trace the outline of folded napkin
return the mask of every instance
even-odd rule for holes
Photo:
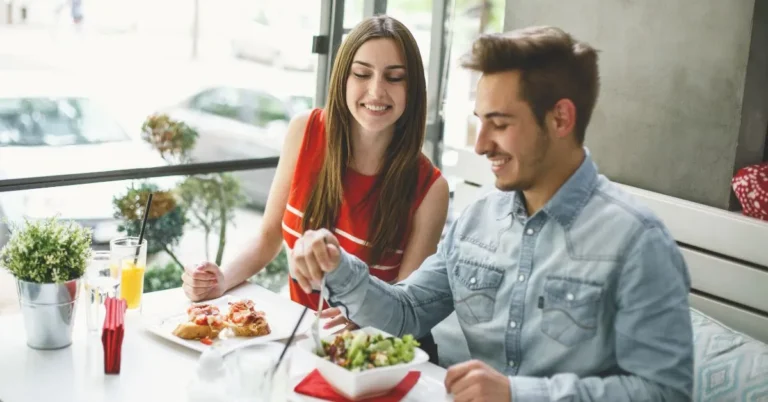
[[[314,370],[297,385],[294,390],[297,393],[312,397],[335,402],[353,402],[338,394],[327,382],[321,375],[318,370]],[[415,371],[411,371],[398,385],[387,394],[362,400],[365,402],[400,402],[416,384],[420,376],[420,372]]]
[[[122,341],[124,334],[124,317],[127,306],[125,299],[108,297],[105,301],[106,313],[102,334],[102,342],[104,349],[104,369],[106,374],[119,374],[120,370]]]

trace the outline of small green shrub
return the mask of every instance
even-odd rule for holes
[[[6,268],[17,278],[24,281],[39,283],[61,283],[82,277],[85,271],[91,255],[91,230],[83,227],[73,222],[64,222],[53,217],[43,220],[25,221],[23,225],[11,224],[11,238],[0,253],[0,262]]]
[[[163,290],[177,288],[182,286],[182,281],[181,277],[183,273],[182,268],[174,262],[170,262],[163,266],[156,266],[146,271],[144,278],[144,293],[148,293]]]

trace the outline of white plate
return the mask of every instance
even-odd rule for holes
[[[260,292],[256,295],[226,295],[218,299],[205,302],[218,306],[222,314],[226,314],[229,310],[228,302],[244,299],[253,299],[257,311],[264,311],[271,330],[270,334],[264,336],[248,338],[244,337],[235,337],[228,328],[221,332],[218,339],[214,340],[214,345],[218,346],[223,355],[246,346],[289,338],[304,308],[304,307],[276,294]],[[144,328],[154,334],[182,346],[201,352],[211,347],[197,340],[186,340],[173,335],[173,331],[179,324],[188,320],[186,310],[182,309],[179,313],[161,317],[144,317]],[[297,331],[296,336],[304,333],[309,329],[314,317],[313,312],[308,310],[301,325]]]
[[[422,402],[426,401],[435,402],[440,402],[444,401],[449,402],[454,400],[452,396],[446,392],[444,384],[427,376],[423,372],[417,383],[400,402]],[[290,398],[290,402],[325,402],[323,400],[292,392]],[[292,378],[291,385],[292,390],[309,374],[303,374]]]

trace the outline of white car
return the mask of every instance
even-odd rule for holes
[[[99,102],[77,87],[83,85],[63,84],[61,78],[50,80],[40,77],[31,80],[21,79],[4,74],[0,79],[0,140],[0,180],[162,166],[167,164],[155,150],[140,138],[140,124],[132,130],[126,130]],[[113,197],[123,194],[131,184],[130,180],[15,191],[0,192],[0,219],[21,223],[25,217],[33,220],[57,216],[64,220],[72,220],[93,229],[93,244],[103,244],[120,235],[112,204]],[[170,177],[149,180],[164,189],[174,185],[178,178]],[[0,246],[7,242],[8,226],[4,222],[0,228]]]

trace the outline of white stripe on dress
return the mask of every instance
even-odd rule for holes
[[[353,242],[367,247],[371,247],[370,243],[351,234],[337,228],[333,230],[337,234]],[[286,209],[293,214],[299,217],[303,217],[303,213],[294,207],[289,204],[286,204]],[[298,238],[301,235],[297,232],[292,230],[286,226],[285,222],[283,222],[283,226],[288,232],[292,234]],[[398,249],[394,251],[397,254],[403,254],[405,251]],[[392,269],[386,267],[381,269]]]

